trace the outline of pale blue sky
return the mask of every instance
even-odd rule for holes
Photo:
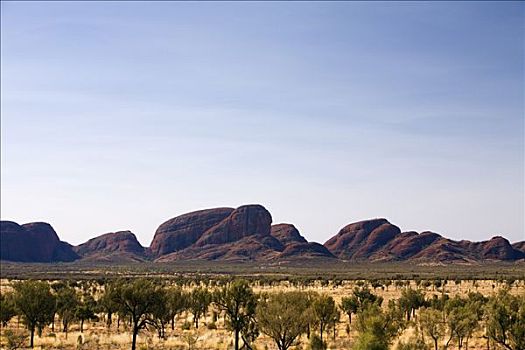
[[[293,222],[308,239],[323,242],[349,222],[384,216],[404,230],[431,230],[456,239],[482,240],[501,234],[513,241],[525,239],[524,214],[524,2],[427,2],[421,3],[333,2],[2,2],[1,7],[1,147],[1,217],[23,223],[37,220],[51,222],[62,239],[77,244],[101,233],[129,229],[136,233],[142,243],[148,246],[157,226],[170,217],[201,208],[259,203],[270,209],[275,222]]]

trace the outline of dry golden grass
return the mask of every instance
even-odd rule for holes
[[[103,320],[96,322],[87,322],[84,326],[84,333],[79,333],[79,324],[72,324],[67,337],[61,331],[58,319],[53,333],[50,328],[46,328],[41,337],[35,336],[35,349],[103,349],[107,350],[130,349],[131,335],[123,321],[117,331],[115,320],[111,329],[106,328]],[[224,328],[224,319],[220,318],[215,323],[217,329],[209,330],[206,326],[212,322],[212,307],[209,313],[201,321],[198,329],[182,330],[182,326],[185,321],[192,323],[192,316],[186,312],[177,318],[175,331],[168,325],[166,332],[167,338],[162,340],[158,339],[156,332],[152,330],[144,330],[139,333],[137,349],[189,349],[189,343],[195,340],[194,349],[231,349],[233,342],[232,334]],[[477,291],[489,297],[505,286],[502,282],[488,280],[462,281],[458,284],[451,280],[441,288],[437,289],[432,286],[423,289],[427,297],[434,294],[439,295],[444,292],[451,296],[458,295],[465,295],[472,291]],[[350,295],[354,287],[363,282],[355,281],[345,281],[339,286],[322,286],[320,282],[312,286],[304,287],[294,286],[287,282],[282,282],[274,286],[265,286],[253,285],[254,291],[272,293],[280,291],[300,290],[305,291],[310,290],[331,295],[339,304],[342,297]],[[337,326],[335,332],[335,339],[332,331],[324,338],[328,340],[329,349],[350,349],[356,337],[355,331],[350,327],[350,334],[347,334],[348,318],[342,313],[341,321]],[[387,288],[377,288],[374,293],[384,297],[384,306],[389,300],[399,298],[403,287],[391,285]],[[481,350],[487,348],[486,340],[479,334],[469,342],[469,350]],[[256,349],[277,349],[268,337],[261,335],[255,342]],[[517,281],[512,285],[511,293],[520,294],[525,293],[525,281]],[[394,346],[400,340],[406,341],[414,332],[414,328],[410,327],[395,341]],[[7,327],[12,330],[23,331],[23,326],[14,318]],[[303,335],[299,345],[292,349],[307,349],[307,339]],[[2,280],[1,291],[5,292],[11,288],[8,280]],[[0,338],[1,348],[5,349],[6,341],[3,328]],[[410,280],[410,286],[416,289],[416,283]],[[453,344],[449,349],[455,349],[457,345]],[[78,340],[80,336],[82,340],[81,345]]]

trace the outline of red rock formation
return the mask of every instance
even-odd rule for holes
[[[202,246],[198,246],[194,245],[183,250],[170,254],[162,256],[155,261],[164,262],[179,260],[189,260],[193,259],[210,260],[241,261],[261,261],[273,259],[277,257],[282,247],[279,241],[270,235],[252,235],[241,238],[237,241],[218,244],[210,244]]]
[[[458,263],[473,262],[473,257],[466,253],[464,247],[458,242],[443,238],[439,238],[416,254],[411,257],[412,260],[425,261]]]
[[[289,258],[295,258],[293,259],[302,258],[330,258],[332,259],[336,257],[324,246],[318,243],[314,242],[306,242],[304,243],[294,242],[289,243],[278,257],[282,259]]]
[[[271,216],[265,208],[259,205],[246,205],[235,209],[223,208],[203,210],[180,216],[165,223],[157,230],[150,251],[153,256],[157,257],[156,261],[170,261],[183,259],[230,260],[259,260],[269,255],[275,255],[284,249],[281,243],[270,235]],[[158,249],[162,246],[166,249]]]
[[[223,244],[237,241],[245,237],[253,235],[265,236],[270,235],[272,218],[269,212],[262,205],[245,205],[236,209],[226,218],[216,225],[205,232],[194,245],[199,246],[204,246],[210,244]]]
[[[213,209],[201,210],[181,215],[167,221],[161,225],[156,231],[152,242],[148,250],[153,257],[157,257],[175,252],[187,248],[193,244],[209,229],[213,227],[228,217],[234,210],[233,208],[217,208]]]
[[[34,223],[21,226],[13,222],[1,221],[0,259],[6,260],[32,262],[73,261],[81,255],[84,260],[114,262],[142,261],[148,256],[160,261],[186,259],[226,260],[239,261],[267,261],[309,258],[337,258],[360,261],[400,261],[466,263],[482,261],[511,261],[525,259],[525,242],[518,242],[512,245],[503,237],[495,237],[487,241],[478,242],[449,240],[433,232],[404,232],[384,219],[373,219],[350,224],[344,227],[323,245],[307,241],[292,224],[271,225],[272,219],[270,213],[261,205],[245,205],[236,209],[220,208],[197,211],[179,216],[165,222],[157,229],[150,248],[144,249],[137,240],[134,234],[128,231],[109,233],[93,239],[73,249],[69,244],[60,241],[56,233],[50,225],[45,223]]]
[[[302,236],[294,225],[290,224],[286,224],[281,224],[271,225],[271,235],[276,238],[285,246],[292,243],[307,243],[307,240]]]
[[[336,256],[342,259],[361,260],[365,260],[369,258],[376,252],[401,233],[399,228],[391,224],[385,219],[373,219],[350,224],[341,229],[338,234],[327,241],[324,246]]]
[[[25,224],[20,226],[16,223],[9,221],[0,221],[0,259],[5,260],[25,262],[49,262],[72,261],[80,258],[73,250],[71,245],[60,241],[57,234],[49,224],[40,222]]]
[[[117,232],[104,234],[73,248],[83,259],[88,259],[94,261],[108,261],[106,262],[117,261],[121,262],[128,261],[137,261],[144,260],[144,249],[138,241],[135,235],[129,231],[121,231]]]
[[[480,242],[460,241],[459,243],[464,247],[465,255],[471,255],[478,260],[504,260],[508,261],[520,259],[525,257],[525,254],[512,246],[508,240],[500,236],[495,236],[489,240]]]
[[[516,242],[512,244],[512,246],[513,248],[522,252],[525,253],[525,241],[519,241],[521,242]]]
[[[384,219],[374,219],[350,224],[344,227],[340,232],[325,243],[326,247],[339,258],[351,260],[383,261],[396,260],[429,261],[437,262],[466,263],[485,260],[510,261],[525,258],[525,254],[511,246],[509,242],[502,237],[495,237],[488,241],[477,242],[463,241],[452,241],[432,232],[424,232],[419,234],[415,232],[400,232],[398,228]]]
[[[431,232],[425,232],[419,233],[411,231],[412,232],[404,232],[395,237],[385,248],[385,252],[387,252],[391,258],[398,260],[405,260],[412,257],[442,237],[438,234]]]

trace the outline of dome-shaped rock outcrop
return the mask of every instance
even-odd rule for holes
[[[149,254],[154,257],[157,257],[185,249],[193,244],[209,229],[218,224],[229,216],[235,210],[232,208],[216,208],[212,209],[200,210],[178,216],[167,221],[160,225],[156,231],[152,242],[148,250]]]
[[[58,236],[53,228],[48,223],[38,222],[21,225],[11,221],[0,221],[0,259],[4,260],[24,262],[66,262],[75,260],[80,257],[73,251],[72,246],[65,242],[60,241]]]
[[[74,250],[83,258],[98,261],[115,261],[138,260],[144,260],[144,248],[138,241],[135,235],[129,231],[119,231],[117,232],[107,233],[94,238],[78,246],[74,247]]]

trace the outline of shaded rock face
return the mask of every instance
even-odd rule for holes
[[[521,242],[516,242],[512,244],[512,247],[516,250],[518,250],[524,253],[525,253],[525,241],[519,241]]]
[[[455,241],[441,237],[433,243],[414,256],[415,259],[424,260],[430,260],[444,262],[466,262],[483,261],[487,260],[492,261],[510,261],[525,258],[524,253],[512,247],[508,241],[502,237],[495,237],[490,240],[481,242],[461,241]]]
[[[245,205],[234,210],[230,215],[215,226],[206,231],[199,239],[196,243],[197,246],[203,246],[209,244],[222,244],[237,241],[244,237],[254,235],[265,236],[270,235],[272,218],[269,212],[262,205]]]
[[[396,226],[391,224],[385,219],[373,219],[350,224],[341,229],[338,234],[327,241],[324,246],[336,256],[343,259],[356,260],[363,260],[370,257],[382,247],[401,233],[400,229]]]
[[[277,224],[271,226],[271,235],[281,243],[282,246],[281,253],[276,257],[280,259],[295,258],[336,258],[333,254],[321,244],[313,242],[309,242],[303,237],[295,226],[291,224]]]
[[[443,262],[463,263],[467,263],[472,261],[470,256],[466,255],[464,248],[460,243],[441,237],[425,248],[421,250],[416,254],[412,256],[412,260],[426,261]]]
[[[305,258],[336,258],[325,246],[315,242],[307,242],[303,243],[297,242],[290,242],[285,248],[279,256],[279,258],[298,258],[296,257]]]
[[[395,226],[384,219],[374,219],[350,224],[341,229],[339,233],[325,243],[325,247],[338,257],[342,259],[353,260],[382,261],[402,260],[465,263],[488,260],[509,261],[525,258],[525,253],[515,248],[504,237],[495,237],[488,241],[477,242],[463,241],[454,241],[432,232],[402,232]]]
[[[294,225],[290,224],[277,224],[271,226],[271,235],[280,241],[282,245],[287,245],[293,243],[307,243],[307,240],[302,236]]]
[[[152,242],[148,251],[151,256],[157,257],[175,252],[187,248],[193,244],[209,229],[218,224],[229,216],[235,210],[232,208],[217,208],[213,209],[202,210],[189,213],[171,219],[160,225],[156,231]]]
[[[486,260],[515,260],[520,259],[525,257],[525,254],[521,251],[513,247],[508,240],[500,236],[496,236],[489,240],[490,241],[485,241],[468,245],[467,244],[467,248],[471,250],[476,254],[479,259]]]
[[[246,205],[233,210],[221,221],[201,234],[198,240],[185,248],[160,256],[155,260],[164,262],[185,259],[225,260],[232,261],[266,261],[283,258],[335,257],[325,247],[317,243],[309,243],[292,224],[280,224],[271,226],[272,218],[269,212],[263,207],[259,205]]]
[[[423,232],[419,234],[416,232],[410,231],[412,232],[404,232],[397,236],[385,247],[385,251],[387,251],[391,257],[397,260],[403,260],[411,258],[427,247],[441,238],[442,238],[439,234],[431,232]]]
[[[186,249],[170,254],[162,256],[155,261],[166,262],[178,260],[187,260],[191,259],[212,260],[237,261],[263,261],[277,258],[280,252],[283,248],[279,241],[270,235],[251,235],[242,238],[237,241],[220,244],[210,244],[202,246],[198,246],[194,245]]]
[[[106,261],[119,260],[139,260],[144,258],[144,249],[138,241],[135,235],[129,231],[121,231],[117,232],[104,234],[88,241],[78,246],[74,247],[75,252],[84,258],[91,258],[91,260],[102,260]]]
[[[66,262],[81,258],[90,261],[120,262],[141,261],[152,258],[162,262],[183,259],[196,259],[242,261],[272,261],[282,259],[287,260],[309,258],[337,258],[354,261],[385,261],[404,260],[418,262],[468,263],[482,261],[506,261],[525,260],[525,241],[511,244],[505,238],[497,236],[487,241],[478,242],[449,240],[434,232],[401,232],[399,228],[384,219],[365,220],[347,225],[323,245],[307,241],[293,224],[277,224],[272,226],[272,217],[266,209],[259,205],[247,205],[236,208],[219,208],[196,211],[168,220],[157,229],[150,248],[144,249],[131,231],[121,231],[102,235],[76,247],[61,241],[52,227],[46,223],[33,223],[22,225],[9,221],[0,221],[0,259],[23,262]]]
[[[259,205],[245,205],[236,209],[228,208],[220,208],[203,210],[183,215],[170,220],[163,224],[158,228],[149,250],[151,255],[158,261],[170,261],[184,259],[228,260],[258,260],[263,259],[267,256],[274,255],[284,249],[279,240],[270,235],[272,218],[269,212],[263,207]]]
[[[21,225],[10,221],[0,221],[0,259],[4,260],[24,262],[66,262],[75,260],[80,257],[73,251],[72,246],[67,243],[60,241],[55,231],[49,224],[40,222]]]

